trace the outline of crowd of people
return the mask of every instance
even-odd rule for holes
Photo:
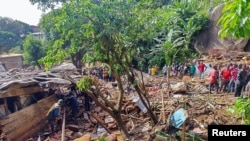
[[[208,86],[210,95],[213,92],[218,94],[221,93],[234,93],[235,97],[237,97],[241,96],[242,91],[248,91],[247,86],[248,81],[249,83],[250,77],[250,68],[244,63],[235,63],[231,62],[223,66],[218,64],[216,65],[209,64],[205,64],[204,61],[193,61],[193,62],[181,64],[182,63],[174,63],[170,66],[169,70],[168,67],[169,66],[164,65],[162,69],[162,73],[164,77],[165,75],[166,77],[167,71],[170,70],[169,75],[169,77],[190,76],[190,78],[194,78],[195,75],[198,76],[198,79],[205,79],[205,81],[209,81],[209,86]],[[157,75],[159,70],[155,69],[157,67],[149,67],[148,72],[151,76],[153,76]],[[209,75],[205,75],[205,71],[207,74]]]
[[[235,97],[238,97],[242,95],[242,91],[246,91],[246,86],[250,79],[249,68],[247,65],[243,64],[238,64],[236,63],[234,64],[231,63],[225,66],[220,69],[215,65],[213,66],[209,66],[212,68],[208,75],[209,79],[209,90],[211,94],[212,88],[217,93],[221,92],[222,93],[232,93],[232,91],[235,95]]]
[[[106,81],[114,81],[114,78],[111,72],[111,69],[110,68],[106,66],[101,66],[103,67],[93,67],[90,69],[83,69],[82,71],[82,75],[90,75],[98,77],[98,78],[103,80]]]

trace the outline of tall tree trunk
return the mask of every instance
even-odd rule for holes
[[[78,52],[71,56],[72,63],[73,63],[79,73],[81,74],[81,70],[83,65],[82,61],[82,57],[84,53],[84,50],[82,49],[81,48]]]

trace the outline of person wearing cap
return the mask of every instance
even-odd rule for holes
[[[61,99],[60,99],[55,103],[53,104],[49,110],[46,115],[47,117],[48,123],[50,126],[52,133],[56,132],[55,131],[55,127],[58,127],[58,125],[60,129],[61,118],[62,119],[60,114],[61,108],[63,104],[63,100]]]

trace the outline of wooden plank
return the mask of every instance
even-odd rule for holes
[[[3,98],[16,96],[27,95],[39,92],[42,92],[43,90],[41,87],[37,86],[38,87],[34,87],[18,88],[14,89],[12,88],[8,90],[0,92],[0,98]]]
[[[56,96],[54,95],[53,95],[41,100],[36,103],[25,108],[10,115],[5,119],[4,120],[0,120],[0,122],[3,127],[3,131],[6,132],[8,140],[13,141],[21,141],[25,140],[37,132],[43,127],[47,124],[44,122],[46,118],[46,114],[49,109],[57,100]]]
[[[64,115],[63,113],[63,121],[62,128],[61,141],[64,141],[65,139],[65,117],[66,119],[65,115],[66,117],[65,111],[65,107],[63,110]]]
[[[19,88],[31,86],[38,86],[39,84],[39,82],[35,80],[12,80],[10,81],[9,81],[0,85],[0,90],[2,91],[6,90],[10,88]]]

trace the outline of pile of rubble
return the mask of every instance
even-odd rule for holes
[[[199,140],[207,140],[207,127],[211,124],[239,124],[239,120],[235,119],[234,115],[227,114],[227,110],[233,103],[235,99],[232,94],[208,94],[207,84],[205,79],[194,79],[187,82],[175,78],[171,78],[170,89],[171,87],[170,96],[167,92],[167,83],[166,78],[159,76],[154,77],[144,74],[145,82],[149,93],[148,97],[151,104],[153,112],[159,117],[159,123],[155,126],[153,126],[149,118],[137,104],[135,101],[135,95],[133,92],[126,95],[123,102],[122,113],[122,117],[133,140],[156,140],[162,138],[176,139],[177,133],[183,134],[180,132],[183,126],[175,127],[171,122],[171,117],[178,109],[183,109],[187,112],[185,123],[185,128],[186,136],[190,136],[189,132],[199,137]],[[67,121],[65,128],[65,136],[66,140],[71,140],[78,141],[82,140],[86,141],[104,138],[107,141],[122,141],[124,140],[120,132],[114,119],[99,107],[92,103],[92,108],[91,112],[85,112],[83,108],[79,111],[77,121]],[[114,102],[117,98],[117,94],[118,88],[111,84],[114,82],[108,82],[101,80],[100,81],[102,88],[108,90],[110,94],[109,100]],[[162,103],[162,92],[164,96],[164,103],[166,118],[165,120],[161,119]],[[62,133],[59,131],[53,138],[60,139]],[[81,107],[84,107],[83,98],[78,97]],[[160,131],[166,135],[159,135],[155,136],[158,131]],[[170,126],[175,130],[174,134],[169,132],[171,131]],[[162,86],[158,86],[161,82]]]
[[[167,78],[160,76],[153,77],[143,73],[144,82],[147,90],[148,90],[148,98],[151,104],[154,114],[158,117],[159,121],[157,125],[153,125],[150,119],[137,102],[136,100],[136,93],[133,91],[127,91],[123,103],[121,115],[128,131],[131,136],[131,140],[145,141],[154,140],[174,140],[182,136],[185,131],[185,137],[193,136],[197,136],[198,140],[207,140],[207,127],[211,124],[240,124],[240,119],[235,119],[234,115],[227,114],[227,109],[233,104],[235,97],[231,94],[208,94],[208,83],[206,79],[200,79],[196,78],[192,79],[188,78],[184,79],[170,78],[170,88],[168,91]],[[48,140],[46,141],[61,140],[62,134],[64,139],[64,140],[85,141],[105,139],[107,141],[122,141],[124,140],[120,131],[119,130],[115,121],[111,116],[94,103],[91,104],[91,111],[86,112],[84,106],[84,96],[78,96],[79,108],[76,120],[70,119],[68,114],[70,109],[66,107],[65,111],[66,118],[65,127],[62,131],[58,131],[54,136],[49,136],[50,130],[46,127],[27,140]],[[60,87],[64,93],[68,93],[67,88],[70,82],[79,80],[82,76],[75,71],[69,70],[63,72],[63,70],[50,72],[38,72],[31,75],[30,72],[20,73],[17,71],[8,72],[6,77],[13,78],[13,74],[15,73],[14,77],[19,79],[27,77],[21,74],[29,74],[29,75],[29,79],[33,79],[39,82],[42,87],[49,84],[61,84]],[[108,82],[103,80],[99,80],[101,89],[107,90],[109,93],[108,99],[111,101],[116,101],[118,96],[118,89],[114,82]],[[173,115],[178,111],[183,109],[185,112],[185,119],[177,126],[173,124],[172,119]],[[161,114],[164,105],[165,119]],[[124,88],[128,87],[124,81]],[[1,82],[3,85],[4,81]]]

